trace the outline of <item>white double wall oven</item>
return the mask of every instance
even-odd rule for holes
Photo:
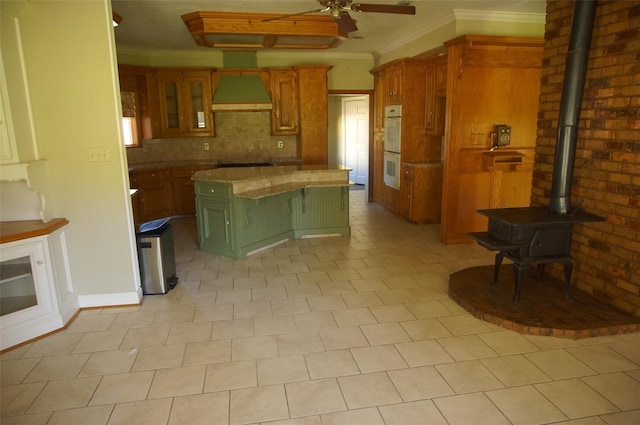
[[[402,109],[402,105],[391,105],[385,107],[384,132],[384,181],[385,185],[395,189],[400,189],[401,150],[401,137]]]

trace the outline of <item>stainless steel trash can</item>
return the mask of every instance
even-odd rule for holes
[[[165,218],[145,223],[139,226],[139,230],[136,235],[137,239],[138,253],[143,294],[147,295],[156,294],[164,294],[175,287],[178,281],[176,273],[175,258],[172,228],[170,222],[170,218]]]

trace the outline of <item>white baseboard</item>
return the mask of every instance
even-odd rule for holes
[[[142,297],[142,291],[141,289],[137,292],[130,292],[110,294],[105,294],[83,295],[78,296],[79,308],[103,307],[108,307],[122,305],[140,304]]]

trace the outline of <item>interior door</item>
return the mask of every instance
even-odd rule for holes
[[[342,100],[342,105],[344,124],[344,131],[345,161],[346,166],[352,169],[349,176],[350,180],[358,184],[365,184],[368,182],[369,166],[369,103],[365,96],[356,98],[346,98]]]

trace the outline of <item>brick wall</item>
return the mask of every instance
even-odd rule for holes
[[[600,1],[598,5],[583,100],[572,190],[572,205],[577,206],[582,198],[585,211],[607,218],[606,222],[575,225],[572,249],[575,261],[573,284],[607,303],[640,316],[640,1]],[[556,136],[566,54],[570,35],[574,1],[547,0],[547,18],[537,138],[536,156],[531,203],[537,205],[549,205]],[[552,271],[561,278],[560,267]]]

